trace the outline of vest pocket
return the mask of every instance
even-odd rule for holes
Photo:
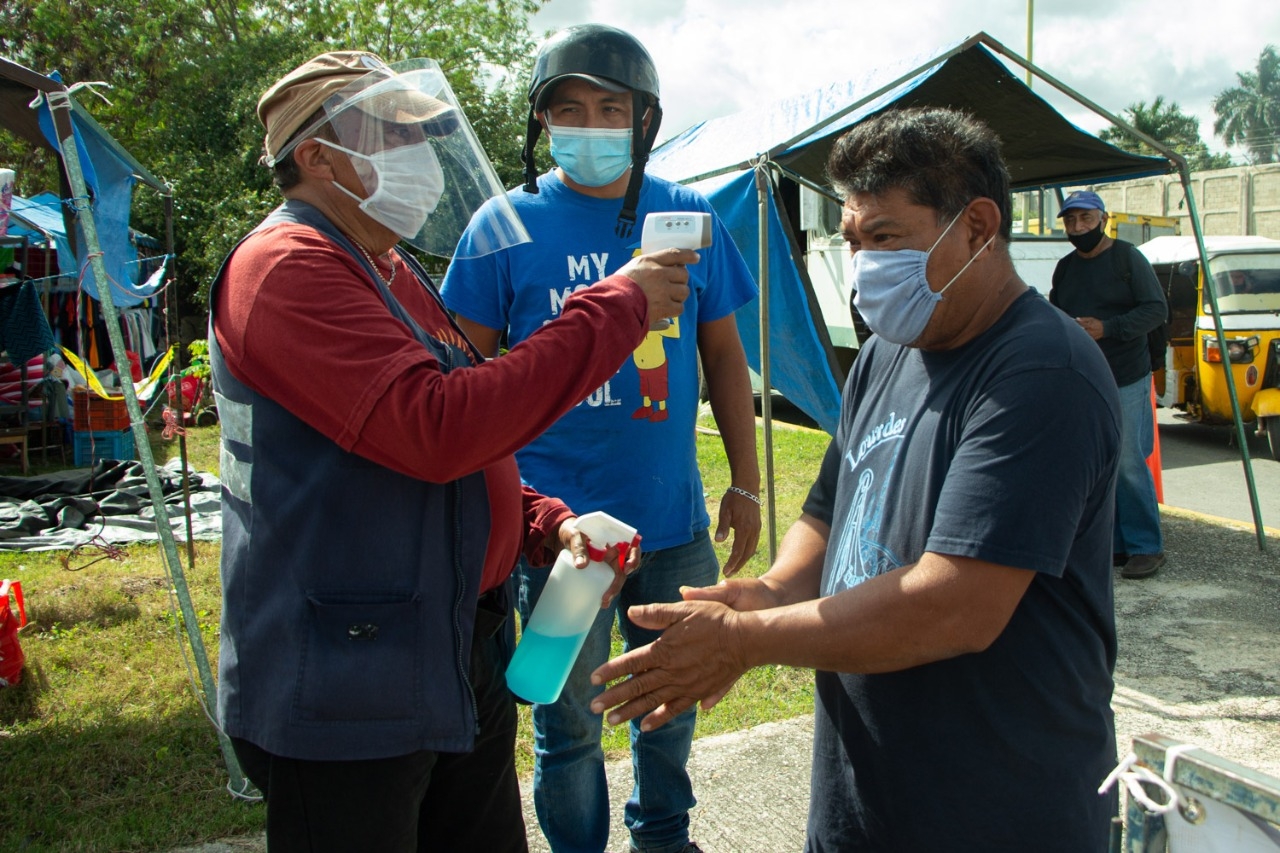
[[[306,722],[387,721],[412,719],[419,708],[424,650],[420,635],[420,602],[414,594],[312,594],[308,596],[309,612],[293,706],[293,719]]]

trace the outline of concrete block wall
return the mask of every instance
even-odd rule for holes
[[[1257,165],[1191,173],[1191,184],[1205,235],[1254,235],[1280,239],[1280,164]],[[1109,210],[1134,214],[1174,217],[1179,220],[1181,234],[1190,234],[1189,216],[1180,179],[1175,174],[1097,185],[1090,187],[1102,196]]]

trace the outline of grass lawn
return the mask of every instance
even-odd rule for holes
[[[262,830],[263,809],[231,798],[225,789],[226,771],[215,734],[196,697],[195,677],[158,545],[134,545],[112,555],[92,547],[73,552],[0,552],[0,577],[22,581],[31,624],[19,634],[27,660],[21,684],[0,690],[0,851],[150,851]],[[812,711],[812,678],[808,672],[773,666],[749,672],[715,709],[699,716],[697,737],[732,730]],[[795,518],[826,447],[826,434],[775,426],[775,496],[780,536]],[[178,548],[207,650],[216,661],[219,622],[218,543],[195,543],[193,566],[188,567],[185,544]],[[729,476],[719,438],[699,433],[698,448],[712,523]],[[217,427],[190,429],[186,443],[193,468],[218,472]],[[523,775],[532,769],[532,750],[528,709],[523,707],[516,757]],[[606,728],[604,747],[613,757],[626,754],[627,727]],[[179,452],[176,444],[153,435],[151,442],[157,465]],[[762,535],[761,548],[742,573],[756,576],[767,569],[768,544]]]

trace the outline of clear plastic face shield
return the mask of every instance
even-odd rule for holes
[[[324,101],[325,119],[299,135],[276,156],[277,162],[327,121],[337,142],[321,137],[320,142],[347,153],[366,193],[362,198],[341,187],[359,201],[364,212],[399,235],[407,243],[427,253],[444,258],[481,256],[530,240],[437,62],[429,59],[414,59],[377,67]],[[476,223],[464,244],[459,240],[474,216]]]

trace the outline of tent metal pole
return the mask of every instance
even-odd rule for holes
[[[1176,169],[1181,156],[1167,146],[1149,136],[1130,124],[1084,96],[1042,69],[1008,49],[1003,44],[983,32],[976,39],[979,43],[1003,56],[1026,70],[1029,75],[1034,74],[1073,100],[1150,146],[1156,152],[1170,160],[1171,165]]]
[[[770,189],[767,168],[767,157],[761,157],[754,166],[758,205],[758,237],[759,245],[758,264],[759,274],[761,407],[763,424],[765,459],[765,482],[768,486],[766,497],[766,519],[769,548],[769,567],[775,563],[777,552],[776,510],[774,483],[769,327],[769,281],[768,202]]]
[[[1034,11],[1034,0],[1027,0],[1027,29],[1026,40],[1027,50],[1026,57],[1029,63],[1033,61],[1033,33]],[[1029,67],[1026,71],[1026,84],[1029,89],[1032,88],[1033,80],[1033,74]]]
[[[184,361],[181,343],[180,299],[177,294],[177,270],[173,196],[171,189],[164,195],[167,252],[174,261],[172,285],[164,288],[164,300],[167,310],[166,331],[169,345],[174,348],[174,364],[173,381],[176,392],[174,401],[177,407],[178,438],[180,460],[184,474],[182,479],[187,547],[188,567],[194,571],[194,537],[191,518],[190,489],[185,473],[188,469],[188,456],[185,438],[185,402],[182,390],[182,374]]]
[[[68,90],[45,91],[61,150],[61,156],[73,196],[77,201],[79,220],[82,226],[88,262],[92,267],[97,285],[99,301],[117,363],[127,365],[119,374],[137,453],[143,466],[155,515],[155,525],[182,615],[202,690],[199,699],[206,714],[215,703],[216,689],[206,649],[178,555],[141,412],[128,364],[117,312],[112,295],[87,189],[78,155],[71,115],[73,102]],[[214,725],[229,775],[231,792],[244,797],[252,786],[244,777],[227,734]]]
[[[1229,351],[1219,311],[1216,291],[1211,274],[1199,216],[1191,186],[1189,166],[1180,157],[1179,174],[1188,206],[1188,212],[1199,255],[1205,292],[1209,298],[1219,350],[1225,356]],[[1265,553],[1268,549],[1243,421],[1230,359],[1224,357],[1223,368],[1232,409],[1233,419],[1249,496],[1259,550]]]

